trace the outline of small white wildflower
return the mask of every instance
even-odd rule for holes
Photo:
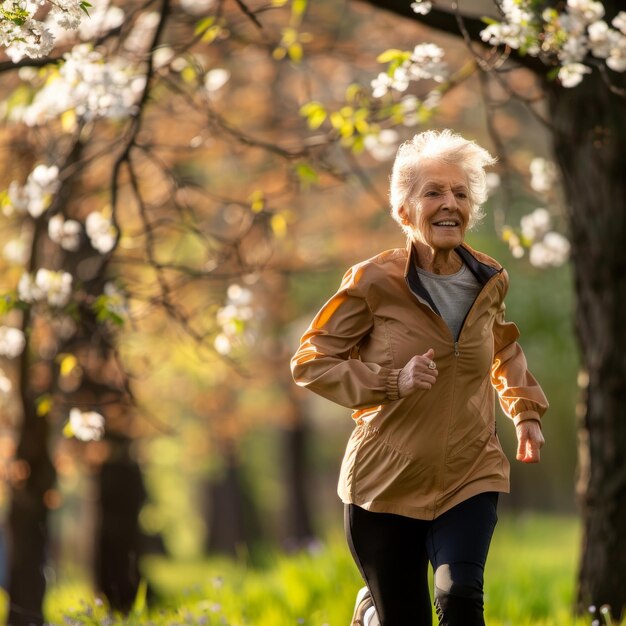
[[[69,418],[69,426],[70,432],[73,436],[82,441],[97,441],[103,438],[104,432],[105,419],[101,414],[94,411],[83,411],[78,408],[71,408]]]
[[[6,326],[0,326],[0,355],[11,359],[20,355],[24,349],[25,345],[25,339],[24,334],[20,329]]]

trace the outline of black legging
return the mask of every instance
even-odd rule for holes
[[[381,626],[429,626],[433,623],[427,574],[429,560],[435,574],[435,603],[440,625],[453,626],[484,626],[483,607],[483,573],[490,542],[497,519],[496,513],[498,493],[488,492],[469,498],[433,520],[419,520],[395,514],[370,512],[355,505],[346,505],[344,518],[347,540],[354,559],[372,595]]]

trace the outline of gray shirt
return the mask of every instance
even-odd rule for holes
[[[482,288],[481,284],[465,264],[455,274],[447,275],[432,274],[417,267],[419,277],[451,331],[455,341],[457,340],[464,320],[476,297]]]

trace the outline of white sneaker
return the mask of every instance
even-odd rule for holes
[[[351,626],[366,626],[365,618],[369,610],[374,608],[370,592],[367,587],[362,587],[357,594],[353,617],[351,622]]]
[[[372,604],[366,611],[364,616],[363,621],[364,626],[380,626],[380,622],[374,606]]]

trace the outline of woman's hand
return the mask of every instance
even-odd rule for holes
[[[425,354],[414,356],[404,367],[400,372],[398,379],[398,391],[400,397],[405,397],[420,389],[425,390],[430,390],[437,379],[438,373],[435,362],[433,361],[434,351],[431,347]]]
[[[516,431],[518,442],[518,447],[516,456],[517,460],[527,463],[538,463],[540,460],[540,448],[544,445],[545,441],[541,429],[539,422],[535,420],[525,420],[516,425]]]

